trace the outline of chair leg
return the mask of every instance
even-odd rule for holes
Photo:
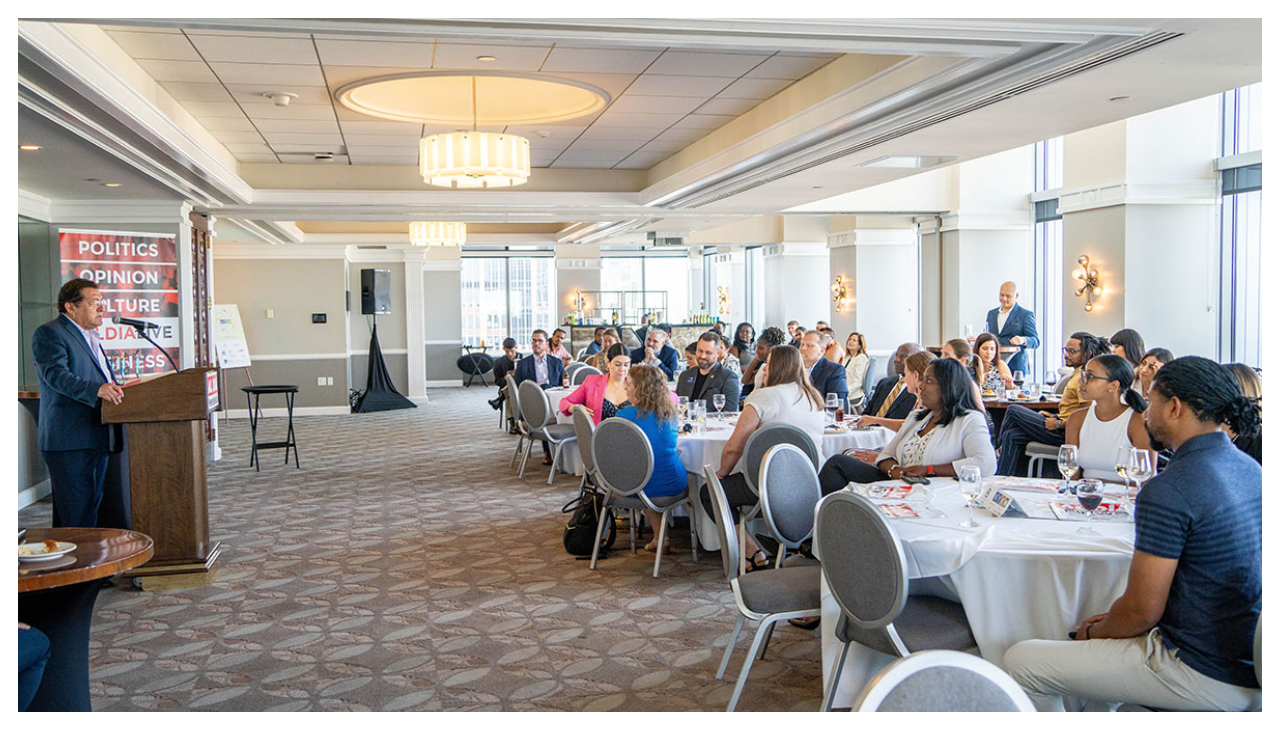
[[[528,460],[535,440],[529,439],[527,443],[522,457],[518,477],[520,480],[524,480],[524,475]]]
[[[549,486],[552,485],[560,459],[563,442],[556,444],[552,461],[550,468],[547,482]]]
[[[746,518],[741,517],[738,526],[738,536],[737,536],[739,548],[739,558],[738,575],[743,575],[746,571],[746,566],[747,558],[745,546],[745,526]]]
[[[696,564],[698,561],[698,538],[696,532],[696,513],[694,512],[692,502],[689,507],[690,532],[693,560]]]
[[[667,527],[667,511],[662,511],[660,515],[661,526],[658,528],[656,538],[657,542],[657,546],[653,577],[656,578],[660,577],[660,573]]]
[[[514,468],[517,460],[521,453],[525,440],[523,433],[520,433],[518,442],[509,467]]]
[[[590,565],[590,570],[596,570],[600,543],[608,513],[607,507],[609,500],[609,496],[607,493],[601,504],[597,530],[593,546],[592,557]]]
[[[759,650],[767,629],[772,627],[774,620],[770,617],[764,619],[758,628],[737,680],[734,691],[726,711],[733,712],[740,697],[756,655]]]
[[[629,510],[630,551],[633,556],[637,554],[636,537],[637,514],[635,509]]]
[[[732,651],[738,639],[741,630],[745,622],[745,617],[740,613],[734,629],[725,650],[723,657],[716,675],[717,681],[722,679],[727,668]]]
[[[771,623],[766,630],[764,640],[760,647],[758,659],[763,660],[768,647],[771,640],[776,623]]]
[[[837,688],[849,647],[848,643],[841,642],[841,647],[840,652],[833,668],[831,678],[826,691],[821,709],[822,712],[830,712],[834,699],[834,693]]]
[[[780,543],[779,544],[779,550],[775,560],[775,568],[782,568],[783,562],[785,558],[786,554],[786,546]]]

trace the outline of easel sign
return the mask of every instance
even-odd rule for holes
[[[214,304],[212,334],[219,367],[218,376],[223,377],[223,373],[230,368],[244,368],[249,384],[254,385],[249,370],[251,361],[240,318],[237,305],[233,304],[225,305]],[[229,418],[229,408],[223,408],[224,420]]]

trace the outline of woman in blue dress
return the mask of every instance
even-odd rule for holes
[[[632,421],[644,432],[652,448],[654,459],[653,475],[643,491],[648,498],[653,499],[681,493],[687,487],[687,472],[680,460],[676,449],[679,426],[676,407],[676,396],[668,387],[665,374],[656,367],[644,365],[633,365],[626,382],[627,399],[632,405],[617,411],[617,417]],[[645,515],[655,537],[644,548],[656,552],[661,513],[646,509]],[[669,545],[664,545],[664,552],[668,549]]]

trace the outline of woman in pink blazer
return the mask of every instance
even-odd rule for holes
[[[574,405],[583,405],[591,415],[594,424],[598,425],[602,419],[614,416],[618,410],[629,405],[626,394],[626,383],[631,364],[630,352],[621,344],[615,344],[605,353],[608,360],[608,372],[604,374],[588,376],[579,387],[560,401],[559,408],[564,415],[569,415]]]

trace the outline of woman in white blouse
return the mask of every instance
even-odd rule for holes
[[[962,364],[952,359],[936,359],[928,367],[918,389],[921,408],[911,413],[893,439],[880,453],[873,466],[841,453],[828,460],[819,475],[824,494],[842,489],[850,482],[866,483],[888,479],[899,479],[903,476],[954,477],[961,466],[976,465],[984,477],[995,474],[997,462],[984,414],[974,399],[971,377]]]
[[[732,473],[743,455],[746,440],[760,427],[772,423],[787,423],[798,427],[808,433],[821,453],[823,430],[825,423],[824,403],[821,395],[810,382],[799,351],[790,345],[778,345],[769,349],[765,372],[764,387],[758,388],[747,397],[734,431],[722,451],[718,473],[735,521],[741,508],[755,505],[759,497],[748,487],[744,474]],[[748,530],[743,547],[748,559],[748,569],[769,564],[767,558]],[[704,486],[701,492],[701,499],[708,515],[715,515],[710,495]]]
[[[871,363],[867,351],[865,337],[857,332],[852,332],[847,340],[845,349],[847,354],[843,362],[846,372],[846,377],[848,388],[848,397],[851,403],[859,403],[864,399],[865,395],[863,386],[867,369]]]

